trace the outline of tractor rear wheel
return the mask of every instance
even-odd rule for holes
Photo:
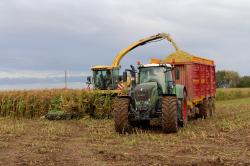
[[[128,118],[128,114],[130,102],[130,99],[126,98],[118,98],[114,100],[114,104],[113,107],[114,111],[114,115],[115,129],[117,133],[123,134],[129,131],[130,127]]]
[[[174,133],[178,131],[178,126],[177,105],[177,98],[174,96],[164,96],[162,102],[162,126],[163,132],[168,133]]]

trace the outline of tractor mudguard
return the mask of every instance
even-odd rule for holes
[[[176,84],[175,89],[176,95],[178,99],[182,98],[181,99],[184,97],[184,93],[185,89],[184,85]]]
[[[176,96],[176,94],[162,94],[162,96]]]

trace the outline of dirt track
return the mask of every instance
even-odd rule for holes
[[[119,135],[114,132],[112,120],[92,120],[88,118],[77,121],[62,121],[52,122],[44,120],[16,120],[5,118],[0,119],[0,165],[250,165],[250,98],[223,102],[218,102],[216,116],[206,120],[200,120],[191,122],[186,128],[180,130],[178,134],[162,134],[159,128],[155,128],[148,130],[137,129],[134,133],[127,135]]]

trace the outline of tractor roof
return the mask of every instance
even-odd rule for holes
[[[138,66],[141,67],[158,67],[159,66],[160,67],[162,66],[167,67],[171,67],[169,68],[173,67],[169,64],[156,64],[153,63],[149,64],[142,64]]]

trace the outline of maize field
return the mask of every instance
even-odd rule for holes
[[[0,117],[12,117],[37,118],[41,117],[45,115],[50,111],[60,111],[66,113],[72,114],[79,117],[79,118],[88,115],[95,118],[108,118],[112,117],[112,98],[113,94],[111,92],[104,95],[99,91],[75,90],[55,89],[50,90],[39,90],[17,91],[0,91]],[[242,98],[250,97],[250,88],[242,88],[240,89],[236,88],[234,89],[217,89],[216,99],[217,101],[224,100],[228,100]]]
[[[231,100],[235,99],[244,98],[250,97],[250,88],[219,88],[218,90],[217,88],[216,96],[216,100],[220,101],[225,100]]]
[[[57,89],[53,90],[41,90],[19,91],[4,91],[0,92],[0,116],[5,117],[17,117],[34,118],[38,118],[45,115],[50,111],[62,111],[65,113],[70,113],[79,116],[89,115],[96,118],[109,118],[111,115],[111,109],[112,103],[111,94],[104,95],[97,91],[93,92],[82,90],[72,90]]]

